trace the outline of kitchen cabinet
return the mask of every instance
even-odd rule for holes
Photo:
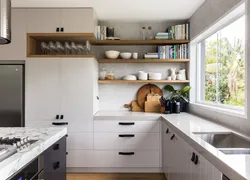
[[[20,9],[12,8],[11,23],[11,43],[9,44],[4,45],[0,46],[0,51],[1,57],[0,55],[0,60],[25,60],[26,56],[26,22],[25,9]]]
[[[94,8],[31,8],[26,10],[27,24],[27,32],[30,33],[95,33],[95,28],[97,25],[97,18],[93,9]]]
[[[80,161],[89,160],[85,162],[88,167],[93,160],[93,156],[89,156],[89,154],[93,153],[93,116],[98,110],[98,82],[98,64],[94,59],[88,58],[75,58],[71,59],[59,58],[41,58],[37,59],[31,58],[26,61],[26,84],[25,97],[26,101],[25,116],[25,123],[27,127],[41,126],[43,127],[52,126],[52,123],[67,123],[68,131],[68,144],[67,148],[69,159],[67,166],[70,167],[75,167],[83,165]],[[74,153],[81,155],[77,158]],[[78,158],[82,158],[75,161]]]
[[[216,168],[208,161],[198,152],[173,131],[163,122],[162,125],[162,136],[163,144],[162,148],[163,158],[163,170],[168,180],[183,180],[181,179],[190,180],[222,180],[222,173]]]

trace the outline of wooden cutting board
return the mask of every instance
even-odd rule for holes
[[[147,99],[147,95],[152,93],[155,94],[159,94],[161,96],[163,95],[162,90],[157,86],[153,84],[148,84],[143,86],[138,90],[137,95],[137,99],[138,105],[139,105],[141,109],[145,110],[145,102]]]

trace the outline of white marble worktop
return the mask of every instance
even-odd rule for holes
[[[204,132],[213,133],[230,133],[232,132],[241,136],[249,140],[250,138],[223,126],[199,117],[187,113],[175,114],[167,114],[147,113],[139,112],[117,111],[100,111],[94,116],[94,120],[153,120],[157,120],[162,119],[171,129],[188,143],[198,152],[212,164],[218,169],[226,175],[232,180],[241,180],[250,179],[250,155],[226,155],[221,152],[194,134],[194,132],[199,132],[206,133]]]
[[[16,173],[23,167],[28,164],[35,158],[60,139],[67,134],[67,128],[63,127],[59,127],[39,128],[29,128],[26,127],[22,128],[0,128],[0,137],[14,137],[19,138],[30,137],[31,140],[39,140],[28,147],[18,152],[6,159],[0,162],[0,174],[1,180],[5,180],[7,179]]]

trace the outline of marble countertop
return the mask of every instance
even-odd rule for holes
[[[28,147],[18,152],[1,162],[0,163],[0,174],[1,180],[5,180],[7,179],[16,173],[23,167],[26,165],[52,145],[60,139],[67,134],[67,128],[63,127],[59,127],[39,128],[29,128],[23,127],[25,128],[0,128],[0,137],[14,137],[19,138],[30,137],[31,140],[39,140]]]
[[[217,149],[194,134],[194,132],[211,133],[234,133],[244,137],[249,140],[250,138],[230,129],[216,123],[187,113],[175,114],[168,114],[170,115],[151,113],[134,112],[122,111],[100,111],[94,116],[94,120],[157,120],[161,119],[176,133],[194,148],[198,152],[212,164],[218,169],[226,175],[232,180],[243,180],[250,179],[250,155],[226,155]]]

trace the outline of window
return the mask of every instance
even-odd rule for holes
[[[225,108],[238,109],[243,109],[245,104],[245,14],[235,20],[229,24],[208,37],[197,43],[198,68],[197,75],[198,78],[197,83],[197,95],[196,100],[197,102],[209,105],[218,106]]]

